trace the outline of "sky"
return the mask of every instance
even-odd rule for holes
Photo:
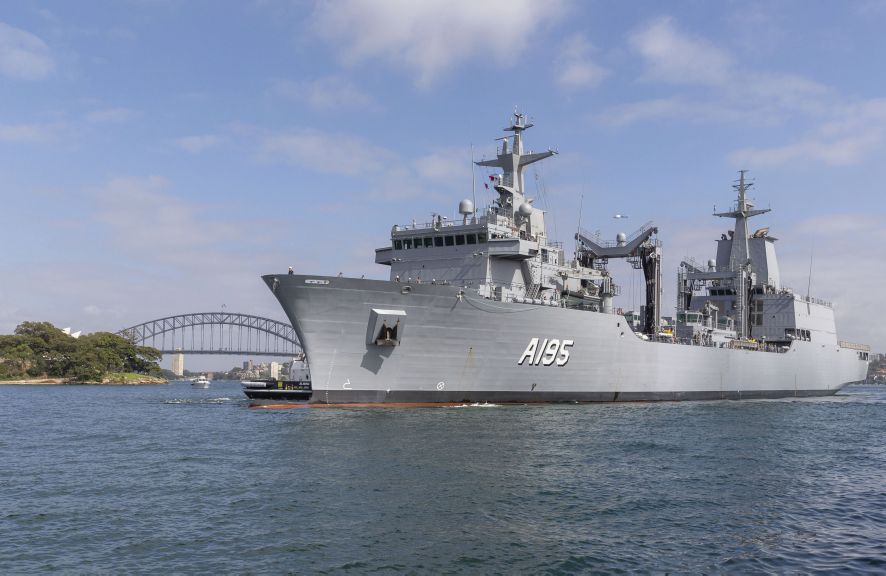
[[[686,255],[705,261],[714,256],[716,238],[732,223],[710,214],[731,204],[739,168],[756,180],[750,197],[773,211],[750,221],[752,227],[769,226],[777,241],[783,284],[835,303],[839,337],[886,351],[886,227],[886,76],[884,72],[886,0],[722,1],[422,0],[256,1],[142,0],[59,2],[22,0],[0,4],[0,333],[10,333],[24,320],[44,321],[86,332],[111,331],[174,314],[222,310],[286,318],[259,276],[293,267],[299,272],[388,278],[388,268],[374,264],[374,249],[388,244],[391,225],[428,221],[432,212],[457,216],[458,201],[472,195],[471,158],[489,158],[515,107],[536,123],[525,135],[526,148],[560,152],[526,173],[530,193],[547,212],[548,234],[571,250],[578,226],[611,238],[654,220],[664,247],[664,313],[673,313],[677,266]],[[640,305],[642,277],[616,267],[625,309]],[[493,199],[480,183],[476,203],[485,206]]]

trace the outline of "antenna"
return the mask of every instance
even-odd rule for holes
[[[813,261],[813,248],[810,248],[810,261],[808,279],[806,300],[807,304],[807,314],[811,314],[811,306],[810,302],[811,290],[811,281]]]
[[[578,218],[577,235],[581,233],[581,223],[583,204],[583,191],[580,195],[580,201]],[[574,253],[574,259],[577,260],[578,250],[578,243],[576,238]]]
[[[471,162],[472,184],[472,200],[474,204],[474,217],[476,217],[477,204],[476,203],[476,196],[475,173],[474,150],[473,144],[471,142]]]

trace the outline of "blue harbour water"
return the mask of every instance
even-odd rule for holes
[[[180,382],[164,386],[0,386],[0,573],[351,573],[544,574],[649,572],[666,573],[886,573],[886,387],[854,387],[828,399],[434,408],[340,408],[272,410],[250,408],[237,383],[215,382],[205,391]]]

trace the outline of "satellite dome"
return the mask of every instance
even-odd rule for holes
[[[468,215],[474,213],[474,206],[473,202],[469,199],[463,199],[459,204],[459,213],[463,215]]]
[[[708,267],[711,271],[712,270],[716,268],[716,261],[713,259],[709,259],[708,262]]]
[[[619,232],[616,236],[617,243],[622,244],[626,243],[626,234],[623,232]]]
[[[532,206],[528,203],[523,203],[519,206],[518,211],[521,216],[527,217],[531,215],[533,211]]]

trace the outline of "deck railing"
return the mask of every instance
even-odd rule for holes
[[[850,349],[867,352],[870,352],[871,348],[869,345],[865,344],[854,343],[846,341],[840,340],[838,343],[839,347],[843,348]]]

